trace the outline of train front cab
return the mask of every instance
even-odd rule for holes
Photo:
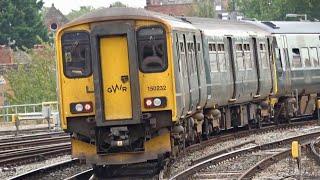
[[[155,21],[135,20],[121,20],[82,24],[68,27],[61,30],[57,33],[57,54],[58,58],[61,123],[64,130],[72,133],[72,156],[82,159],[86,159],[88,163],[99,165],[122,164],[134,163],[157,159],[162,156],[171,152],[170,129],[172,122],[172,117],[175,117],[174,100],[173,96],[174,87],[170,49],[171,45],[170,30],[167,26]]]

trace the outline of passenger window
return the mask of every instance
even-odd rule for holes
[[[226,62],[225,53],[225,49],[224,44],[218,44],[218,59],[220,67],[220,71],[226,71]]]
[[[218,72],[218,65],[217,56],[216,45],[212,43],[210,43],[209,46],[209,56],[210,64],[211,72]]]
[[[301,51],[297,48],[293,48],[292,51],[293,57],[292,59],[293,67],[299,68],[297,67],[302,67],[300,52]]]
[[[243,45],[244,55],[245,60],[244,62],[247,70],[248,69],[252,69],[252,64],[251,55],[250,44],[245,44]]]
[[[315,67],[318,67],[319,66],[318,51],[316,47],[310,47],[309,52],[310,54],[310,58],[313,63],[314,68]]]
[[[238,70],[243,70],[245,69],[244,64],[244,57],[243,48],[242,44],[236,44],[236,55]]]
[[[309,55],[309,53],[308,48],[301,48],[301,57],[303,60],[305,64],[305,67],[311,67],[312,66],[311,61]]]
[[[196,70],[195,55],[194,43],[190,43],[186,44],[188,45],[188,57],[190,58],[187,60],[191,62],[191,68],[190,66],[191,70],[191,73],[194,74],[195,74]]]
[[[143,72],[148,73],[161,72],[166,71],[167,67],[166,46],[165,33],[163,28],[159,27],[146,27],[148,28],[143,28],[139,29],[137,34],[138,36],[138,45],[140,70]]]
[[[91,75],[92,71],[91,64],[91,58],[90,43],[89,34],[86,32],[69,32],[71,33],[66,33],[62,35],[62,44],[64,71],[65,76],[71,78],[75,78],[86,77],[90,75]]]

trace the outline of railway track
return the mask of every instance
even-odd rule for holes
[[[61,155],[65,154],[70,153],[71,149],[71,145],[70,142],[65,143],[53,144],[26,148],[2,151],[0,153],[0,167],[7,167],[19,165],[37,161],[41,160],[46,159],[49,157]]]
[[[206,178],[225,178],[225,177],[233,179],[246,179],[252,177],[256,172],[281,159],[288,156],[290,153],[290,147],[288,147],[293,140],[297,140],[303,144],[303,147],[311,143],[309,139],[312,139],[320,135],[320,132],[315,132],[284,139],[260,145],[252,145],[248,147],[237,149],[239,147],[235,147],[236,150],[229,152],[225,153],[221,152],[221,154],[217,156],[208,156],[199,160],[191,166],[183,171],[170,178],[171,179],[178,179],[193,178],[197,179]],[[254,158],[255,154],[260,157],[255,159],[261,159],[252,164],[254,165],[245,170],[222,173],[219,173],[213,170],[215,169],[219,169],[219,164],[223,164],[223,162],[229,161],[233,159],[238,159],[236,160],[242,163],[245,162],[240,160],[242,160]],[[241,157],[246,157],[242,159]]]
[[[53,179],[54,176],[58,179],[72,179],[75,177],[80,177],[88,180],[91,175],[89,176],[84,176],[84,172],[90,170],[90,167],[81,162],[79,159],[72,159],[60,162],[50,165],[33,170],[20,175],[9,178],[10,180],[31,179]],[[88,177],[89,178],[84,178],[84,177]]]
[[[246,130],[229,134],[225,134],[223,133],[206,141],[204,141],[198,144],[187,147],[183,153],[176,159],[176,161],[185,156],[189,153],[195,152],[208,146],[209,146],[231,140],[234,140],[254,134],[263,134],[268,132],[279,131],[284,131],[291,128],[303,127],[304,126],[314,125],[317,121],[305,121],[301,122],[295,122],[291,124],[287,125],[270,126],[260,129]],[[246,146],[250,146],[254,145],[256,147],[250,152],[254,152],[261,149],[262,151],[263,147],[267,147],[267,145],[256,145],[256,142],[252,140],[248,140],[231,147],[225,148],[218,152],[210,155],[206,158],[215,158],[223,156],[226,154],[239,151],[240,148],[246,148]],[[74,173],[67,176],[59,172],[59,170],[64,168],[58,168],[59,164],[56,164],[57,168],[52,168],[48,172],[55,175],[58,179],[60,176],[69,179],[87,179],[92,175],[93,171],[88,166],[84,169],[76,171]],[[196,166],[200,163],[207,160],[203,157],[202,158],[194,159],[190,161],[190,167]],[[41,167],[38,172],[40,171],[41,177],[46,175],[47,170],[43,170]],[[77,164],[74,164],[72,169],[79,169]],[[284,140],[280,142],[272,142],[275,144],[283,144]],[[180,179],[180,177],[172,176],[172,179]],[[132,175],[138,171],[131,171]],[[318,135],[319,137],[318,131],[314,136]],[[37,173],[37,170],[33,170],[35,171],[32,173]],[[237,176],[242,176],[238,172]],[[19,179],[19,175],[17,177],[13,179]],[[215,163],[212,161],[211,165]],[[185,178],[184,174],[182,177]],[[243,152],[245,154],[249,154],[247,153]],[[275,154],[276,152],[272,153]]]
[[[48,127],[44,127],[46,128],[37,128],[27,129],[23,129],[19,130],[19,134],[32,134],[41,133],[48,132]],[[13,136],[16,135],[17,131],[13,130],[8,130],[4,131],[0,131],[0,136],[11,135]]]
[[[52,144],[56,144],[61,143],[70,142],[70,136],[68,135],[65,135],[61,136],[43,137],[41,138],[31,139],[15,140],[7,142],[0,143],[0,155],[2,151],[9,150],[13,150],[21,148],[29,147],[33,147],[43,145]]]
[[[64,154],[67,154],[71,152],[70,136],[65,133],[61,132],[55,132],[49,133],[42,134],[13,137],[5,139],[0,139],[0,167],[7,167],[19,165],[37,161]]]

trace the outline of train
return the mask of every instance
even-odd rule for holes
[[[227,21],[196,17],[177,17],[135,8],[103,8],[80,17],[68,23],[57,31],[55,40],[57,61],[58,87],[61,125],[64,130],[72,134],[72,156],[85,160],[97,168],[115,165],[127,165],[162,160],[171,157],[175,157],[187,146],[198,142],[221,130],[233,129],[241,127],[260,127],[265,123],[288,123],[293,118],[307,115],[316,116],[319,105],[320,75],[319,49],[320,45],[320,22],[291,22],[246,20],[238,21]]]

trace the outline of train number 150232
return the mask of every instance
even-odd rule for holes
[[[165,91],[166,90],[166,86],[149,86],[147,87],[148,91]]]

